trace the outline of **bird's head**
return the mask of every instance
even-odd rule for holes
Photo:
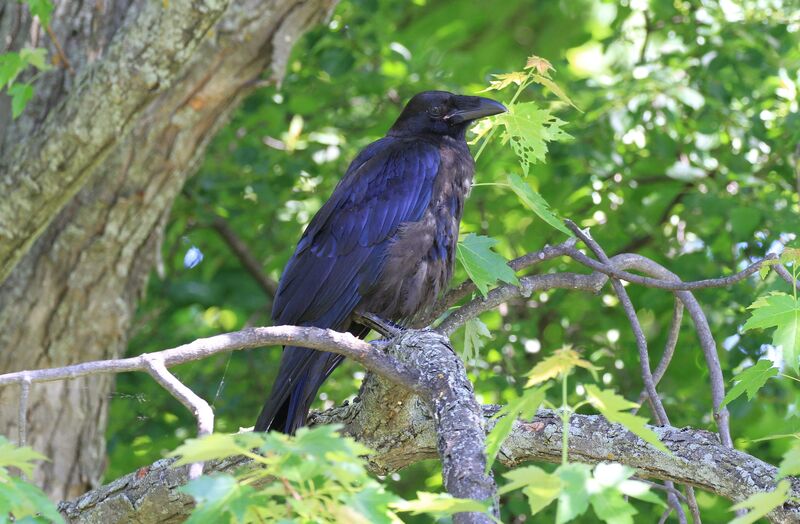
[[[508,111],[506,107],[500,103],[488,98],[473,96],[458,95],[444,91],[426,91],[412,97],[390,130],[389,134],[396,136],[428,134],[452,136],[458,138],[464,138],[467,127],[476,120]]]

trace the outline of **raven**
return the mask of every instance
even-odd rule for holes
[[[503,105],[488,98],[458,95],[442,91],[426,91],[413,96],[386,135],[363,149],[355,158],[329,198],[309,223],[284,271],[273,303],[272,318],[276,325],[312,326],[349,332],[363,338],[370,328],[357,323],[360,315],[369,314],[403,325],[430,308],[451,279],[464,201],[471,187],[475,166],[465,139],[466,129],[475,120],[507,111]],[[287,345],[283,353],[276,381],[255,426],[256,431],[276,430],[291,434],[305,423],[310,406],[323,382],[344,358],[340,355]]]

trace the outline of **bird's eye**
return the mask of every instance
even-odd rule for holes
[[[444,108],[440,106],[435,106],[428,111],[431,116],[436,117],[441,117],[444,113]]]

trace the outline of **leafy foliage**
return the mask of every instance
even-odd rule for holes
[[[557,73],[536,58],[501,90],[489,94],[508,105],[526,77],[548,73],[583,113],[576,110],[544,83],[529,82],[516,98],[569,123],[563,127],[574,140],[546,142],[546,163],[536,163],[526,179],[514,150],[490,139],[476,163],[476,184],[465,207],[461,238],[470,232],[497,240],[491,250],[506,260],[563,240],[565,235],[538,218],[510,186],[508,174],[517,175],[559,213],[588,228],[609,254],[631,251],[649,256],[689,281],[735,272],[766,252],[792,242],[800,206],[795,188],[794,149],[800,138],[798,103],[800,55],[789,2],[775,1],[765,10],[737,2],[706,1],[700,10],[692,2],[537,2],[533,7],[515,2],[493,2],[490,18],[470,0],[341,0],[327,25],[314,29],[297,43],[282,86],[268,85],[252,93],[213,142],[200,170],[174,205],[163,248],[164,276],[153,275],[130,341],[131,355],[160,349],[249,324],[268,325],[270,302],[210,224],[219,216],[229,223],[272,279],[277,279],[305,226],[335,185],[358,150],[385,133],[406,99],[425,88],[477,94],[499,75],[517,72],[529,51],[548,58]],[[582,358],[601,369],[602,385],[583,367],[572,370],[567,398],[573,406],[585,400],[578,387],[592,381],[631,397],[640,386],[638,360],[624,315],[606,287],[597,297],[565,290],[535,294],[480,316],[494,338],[479,351],[470,370],[480,400],[503,405],[525,394],[523,374],[564,343],[587,349]],[[194,432],[193,418],[146,376],[121,375],[109,414],[109,480],[159,458]],[[276,373],[280,349],[264,349],[211,359],[174,370],[195,391],[214,402],[218,430],[230,432],[251,424]],[[771,329],[740,331],[754,297],[788,289],[773,273],[764,280],[748,279],[724,290],[708,289],[698,295],[720,349],[719,358],[727,377],[744,363],[774,357]],[[768,462],[778,464],[787,450],[785,442],[758,438],[797,431],[796,384],[777,376],[759,390],[759,403],[730,403],[736,446]],[[711,404],[705,365],[694,345],[689,323],[684,323],[679,348],[659,387],[674,426],[702,426]],[[630,285],[628,289],[655,355],[665,343],[673,307],[672,294]],[[442,476],[434,461],[412,466],[384,480],[387,488],[405,498],[440,489]],[[347,362],[326,383],[314,407],[328,407],[356,393],[363,369]],[[502,521],[531,514],[527,496],[518,488],[502,495]],[[698,498],[704,522],[727,522],[731,517],[728,502],[709,495]],[[631,499],[640,522],[657,522],[662,508]],[[561,257],[535,266],[536,273],[583,270]],[[183,268],[183,256],[192,245],[201,250],[205,258],[191,270]],[[504,127],[487,125],[472,151],[477,152],[494,128],[500,138]],[[557,504],[548,504],[535,519],[554,521]],[[574,522],[597,522],[589,509]],[[453,282],[469,277],[460,263]],[[431,521],[405,513],[408,522]],[[463,351],[461,336],[453,345]]]
[[[594,385],[587,385],[586,389],[588,401],[609,421],[621,424],[627,429],[664,453],[671,453],[652,430],[646,427],[647,419],[630,413],[629,410],[639,405],[629,401],[609,390],[602,390]]]
[[[444,495],[420,492],[415,500],[405,501],[389,492],[367,474],[363,457],[371,451],[350,438],[339,435],[337,426],[322,426],[313,428],[300,428],[294,437],[273,432],[267,433],[213,434],[197,439],[189,439],[172,453],[180,457],[176,465],[240,455],[249,456],[260,466],[233,475],[214,473],[191,481],[181,489],[192,496],[198,504],[187,522],[194,524],[213,522],[242,523],[271,522],[325,523],[352,522],[358,524],[399,523],[395,511],[446,515],[461,511],[487,511],[487,504],[473,500],[457,499]]]
[[[552,355],[544,359],[535,366],[527,375],[529,377],[526,387],[530,387],[554,378],[561,375],[565,375],[577,367],[583,368],[593,372],[597,369],[596,367],[586,360],[581,358],[579,353],[570,346],[565,346],[554,351]]]
[[[11,51],[0,54],[0,93],[4,88],[11,99],[12,117],[17,119],[33,96],[34,92],[31,81],[25,82],[18,82],[18,77],[31,66],[41,72],[48,71],[51,67],[46,60],[46,50],[42,48],[24,48],[17,52]],[[53,9],[53,5],[50,0],[18,0],[28,5],[32,16],[38,17],[41,24],[46,27],[49,23]]]
[[[754,365],[746,369],[734,377],[735,384],[727,393],[722,403],[722,407],[746,392],[749,400],[753,400],[757,394],[758,390],[764,386],[768,379],[778,375],[778,370],[770,360],[760,360]]]
[[[470,278],[484,297],[487,295],[489,286],[500,280],[513,284],[518,284],[518,280],[513,270],[507,265],[507,261],[501,256],[491,250],[492,246],[496,245],[498,241],[488,237],[468,234],[457,245],[457,256]]]
[[[12,444],[4,437],[0,435],[0,521],[6,522],[9,517],[15,522],[44,522],[63,523],[63,519],[55,506],[39,488],[21,478],[11,475],[8,468],[16,468],[26,475],[31,475],[33,470],[33,461],[44,460],[43,456],[28,447],[17,447]]]
[[[487,436],[486,441],[487,471],[491,468],[504,441],[512,431],[514,422],[520,418],[529,418],[535,415],[545,398],[547,387],[527,389],[518,399],[511,401],[500,409],[492,418],[499,419]]]
[[[769,512],[785,503],[788,498],[788,493],[790,486],[788,481],[783,480],[779,482],[774,491],[766,493],[759,493],[752,495],[743,501],[732,506],[731,510],[745,509],[750,511],[743,516],[733,519],[729,524],[752,524],[769,513]]]
[[[495,117],[495,123],[504,127],[502,135],[503,143],[510,142],[512,148],[519,159],[525,177],[529,174],[531,164],[542,163],[545,159],[548,142],[562,141],[572,137],[560,128],[566,123],[551,114],[548,110],[540,108],[534,101],[510,106],[508,112]]]
[[[782,348],[785,361],[796,374],[800,373],[800,302],[797,298],[781,292],[772,292],[771,294],[758,298],[748,309],[752,309],[752,314],[743,327],[744,331],[760,328],[776,328],[772,341],[773,345]]]
[[[486,340],[492,337],[491,333],[483,322],[478,318],[472,318],[464,325],[464,348],[461,354],[462,358],[465,362],[469,362],[477,358],[480,354],[480,350],[485,346]]]

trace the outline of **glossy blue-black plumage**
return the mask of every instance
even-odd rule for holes
[[[452,269],[453,253],[464,199],[472,177],[473,163],[464,139],[464,131],[472,118],[498,113],[497,104],[480,106],[485,99],[458,96],[443,92],[426,92],[413,98],[387,136],[367,146],[353,161],[331,196],[308,225],[284,271],[273,304],[274,324],[312,326],[351,331],[361,337],[369,330],[351,323],[353,313],[360,307],[378,308],[373,313],[407,317],[409,309],[426,306],[446,284]],[[290,434],[304,422],[309,408],[321,384],[342,359],[338,355],[295,347],[286,347],[272,392],[255,426],[256,430],[277,429]],[[451,115],[455,123],[445,121]]]

